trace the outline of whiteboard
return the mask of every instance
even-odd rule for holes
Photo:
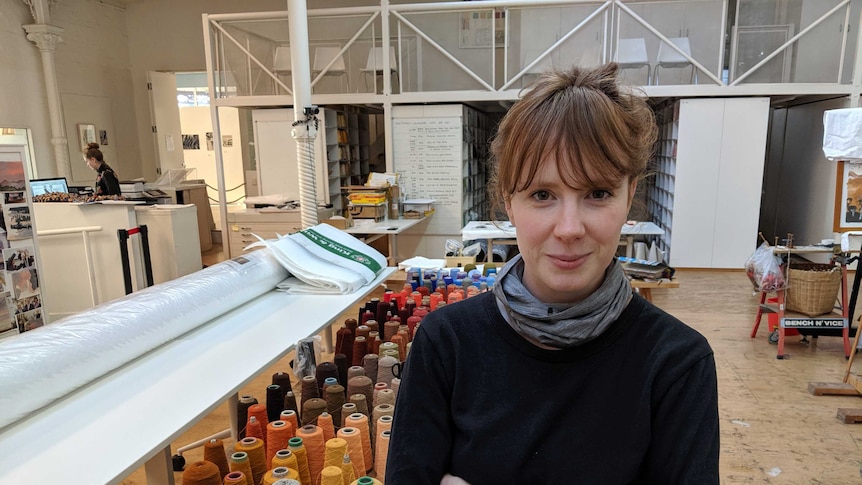
[[[420,118],[393,118],[393,139],[394,169],[398,173],[399,185],[405,198],[414,199],[421,198],[434,200],[435,213],[429,220],[425,234],[459,234],[461,228],[462,168],[462,121],[460,116],[448,117]]]

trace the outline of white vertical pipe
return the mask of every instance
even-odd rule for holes
[[[381,44],[383,51],[383,92],[385,96],[383,104],[384,116],[383,115],[384,129],[384,150],[386,161],[386,166],[387,172],[394,172],[394,163],[392,126],[392,92],[391,75],[388,50],[390,43],[390,30],[389,26],[390,18],[389,0],[380,0],[381,14],[381,34],[382,40]],[[394,261],[397,262],[398,254],[390,254]],[[376,92],[376,73],[375,75],[375,94]],[[399,82],[401,78],[401,74],[399,74]]]
[[[381,31],[382,42],[381,43],[383,63],[382,70],[383,76],[383,93],[388,96],[392,94],[391,69],[389,54],[389,47],[391,46],[390,25],[389,4],[389,0],[380,0],[381,12],[381,22],[382,26]]]
[[[288,10],[289,37],[291,46],[291,57],[292,83],[294,95],[294,101],[295,121],[305,120],[301,108],[311,105],[310,69],[306,0],[287,0]]]
[[[297,152],[301,221],[303,229],[318,224],[314,150],[314,140],[316,136],[316,127],[312,124],[305,124],[306,118],[304,109],[311,106],[311,91],[308,37],[307,8],[305,0],[288,0],[288,19],[291,50],[292,79],[294,103],[294,118],[297,123],[291,133],[297,143]]]

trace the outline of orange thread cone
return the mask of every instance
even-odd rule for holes
[[[273,469],[272,460],[278,450],[286,449],[288,445],[288,440],[294,435],[291,424],[280,420],[271,422],[267,426],[266,457],[267,469]]]
[[[364,460],[361,436],[358,429],[351,427],[343,427],[337,431],[337,437],[344,439],[348,445],[348,451],[350,459],[353,465],[355,476],[363,476],[366,470]]]
[[[243,475],[248,485],[255,485],[253,482],[253,478],[250,461],[247,453],[243,452],[236,452],[231,455],[231,458],[229,464],[231,472],[238,472]]]

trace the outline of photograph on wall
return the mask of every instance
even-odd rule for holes
[[[89,143],[93,142],[97,142],[97,135],[96,128],[94,124],[86,123],[78,123],[77,126],[79,137],[79,143],[81,148],[87,147]]]
[[[5,204],[14,204],[25,203],[26,201],[24,192],[5,192],[3,200]]]
[[[8,303],[12,300],[9,292],[0,293],[0,335],[11,330],[17,330],[16,317]]]
[[[23,161],[2,161],[0,164],[0,191],[16,191],[21,192],[26,189],[26,180]]]
[[[42,313],[41,309],[21,313],[16,315],[18,331],[22,333],[42,326],[44,325],[42,317]]]
[[[214,149],[213,134],[212,132],[206,132],[205,136],[206,140],[206,149],[209,151],[213,151]]]
[[[108,135],[107,130],[99,130],[99,144],[102,146],[106,146],[109,144],[108,141]]]
[[[32,238],[32,223],[29,205],[7,205],[3,204],[3,216],[7,231],[6,235],[8,240],[18,240]]]
[[[199,139],[199,135],[195,134],[182,134],[183,146],[183,150],[196,150],[200,149]]]
[[[19,300],[29,298],[33,296],[41,294],[41,289],[39,285],[37,272],[35,268],[31,268],[13,272],[6,271],[10,276],[11,288],[15,300]]]
[[[833,226],[833,232],[842,232],[854,230],[862,230],[862,164],[843,162],[838,162],[837,169],[835,212]]]
[[[232,147],[233,145],[233,139],[232,135],[222,135],[222,146],[225,147]]]
[[[10,244],[7,237],[6,225],[5,221],[5,217],[0,216],[0,250],[10,247]],[[2,210],[2,205],[0,205],[0,210]]]
[[[41,308],[41,300],[40,295],[36,295],[15,302],[15,313],[17,314],[26,312]]]
[[[17,271],[26,268],[32,268],[35,264],[35,253],[32,246],[22,246],[24,247],[19,247],[4,249],[2,253],[6,271]]]

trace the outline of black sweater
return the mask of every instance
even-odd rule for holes
[[[502,317],[491,292],[434,311],[425,317],[413,341],[398,394],[386,472],[387,485],[438,485],[445,472],[462,478],[472,485],[518,483],[541,484],[718,484],[719,429],[717,403],[717,381],[712,350],[702,335],[636,295],[617,321],[596,339],[574,349],[544,350],[532,345],[514,331]]]
[[[115,173],[112,168],[103,162],[99,167],[97,171],[98,175],[97,176],[95,190],[95,195],[120,195],[121,193],[120,185]]]

